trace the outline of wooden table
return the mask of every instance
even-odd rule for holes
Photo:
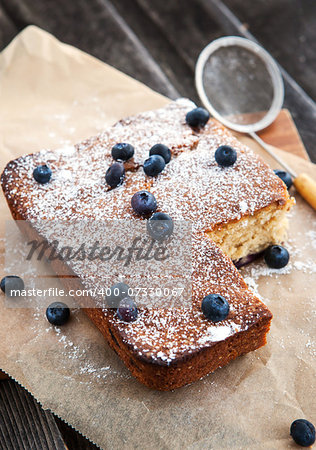
[[[198,102],[194,84],[194,69],[196,58],[203,47],[212,40],[223,35],[238,35],[257,40],[275,57],[282,67],[285,85],[285,107],[290,110],[310,158],[316,163],[316,106],[312,99],[316,99],[316,86],[314,80],[316,68],[316,26],[316,4],[313,0],[262,0],[254,2],[250,0],[174,0],[170,1],[152,0],[118,0],[111,2],[107,0],[0,0],[0,50],[9,43],[12,38],[27,25],[34,24],[47,30],[63,41],[79,47],[145,83],[154,89],[172,98],[182,95],[187,96]],[[48,411],[44,411],[27,392],[12,380],[5,379],[0,382],[0,449],[91,449],[96,447]],[[279,119],[283,129],[288,141],[281,141],[291,151],[298,151],[304,157],[304,150],[284,112]],[[264,136],[268,140],[273,135],[273,144],[277,138],[271,131]]]

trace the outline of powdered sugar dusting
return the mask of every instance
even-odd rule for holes
[[[72,338],[69,337],[68,325],[65,327],[59,327],[48,324],[45,315],[45,311],[42,307],[32,308],[32,316],[33,325],[29,328],[34,332],[33,341],[37,343],[37,348],[41,348],[41,340],[44,341],[43,345],[49,346],[49,340],[53,338],[54,346],[54,354],[60,359],[59,354],[68,363],[62,368],[65,369],[63,376],[65,380],[72,380],[77,378],[79,383],[83,383],[88,385],[92,382],[100,381],[103,382],[108,379],[117,378],[130,378],[130,374],[126,371],[122,371],[121,365],[114,360],[111,364],[108,364],[107,353],[110,349],[105,349],[100,338],[100,352],[96,352],[96,348],[86,341],[80,333],[81,326],[86,320],[82,312],[78,309],[72,309],[72,320],[75,320],[75,330],[72,334]],[[77,362],[74,365],[73,361]]]
[[[197,235],[193,237],[192,254],[193,269],[192,276],[192,305],[188,308],[163,309],[158,308],[142,311],[135,322],[127,324],[121,321],[117,321],[115,315],[110,318],[111,323],[117,327],[125,340],[141,355],[165,363],[169,363],[174,359],[194,352],[204,347],[210,346],[219,341],[227,338],[240,331],[244,331],[257,322],[259,318],[269,313],[265,306],[249,291],[241,277],[229,259],[223,255],[219,248],[211,241],[203,235]],[[221,293],[230,303],[230,313],[226,320],[213,324],[202,315],[201,308],[201,301],[208,293]]]
[[[159,200],[160,208],[177,218],[184,218],[192,220],[196,229],[200,231],[211,230],[233,220],[239,220],[244,216],[252,214],[274,202],[284,204],[288,197],[285,187],[266,164],[215,121],[209,121],[200,137],[198,145],[190,152],[182,152],[168,164],[167,169],[154,181],[150,190]],[[223,144],[233,146],[237,151],[237,161],[232,167],[224,168],[219,167],[214,158],[216,149]]]
[[[194,106],[190,101],[181,99],[159,110],[141,114],[135,118],[125,119],[100,135],[89,139],[74,147],[69,145],[54,151],[47,150],[15,160],[4,170],[6,194],[17,210],[31,219],[79,220],[84,219],[102,220],[107,218],[130,219],[135,217],[130,205],[130,200],[133,194],[142,189],[150,190],[157,198],[159,210],[167,212],[175,219],[192,220],[197,230],[211,229],[218,225],[252,213],[274,202],[284,203],[287,195],[283,184],[263,162],[222,127],[211,120],[202,133],[197,134],[185,122],[185,114]],[[118,188],[110,190],[104,179],[106,171],[113,161],[111,157],[111,147],[118,142],[131,142],[135,147],[135,157],[125,164],[126,176],[124,184]],[[141,165],[148,156],[150,147],[159,142],[168,145],[172,152],[173,158],[160,175],[154,178],[145,176]],[[238,153],[237,163],[232,167],[221,169],[215,162],[214,155],[216,148],[222,144],[233,145]],[[50,184],[40,185],[34,180],[32,174],[35,166],[46,163],[52,168],[53,174]]]
[[[236,325],[230,324],[230,325],[219,327],[208,327],[206,331],[206,335],[199,339],[199,344],[204,344],[210,341],[212,342],[216,342],[221,341],[241,330],[241,326],[240,325]]]
[[[274,202],[285,203],[287,194],[283,184],[263,162],[215,121],[211,120],[203,131],[192,130],[185,122],[185,114],[195,106],[188,100],[182,99],[159,110],[145,113],[121,121],[100,135],[89,139],[74,147],[68,145],[56,151],[44,150],[36,154],[22,157],[10,163],[4,171],[3,184],[8,199],[17,213],[34,224],[39,220],[78,220],[83,219],[102,220],[111,218],[139,220],[132,211],[130,201],[133,194],[142,189],[150,190],[157,197],[158,209],[168,213],[175,219],[192,220],[195,233],[212,229],[226,222],[237,220]],[[196,234],[192,258],[194,262],[193,271],[192,307],[173,310],[144,310],[135,322],[128,324],[118,321],[115,315],[109,319],[136,352],[152,359],[167,363],[175,359],[226,338],[255,324],[262,315],[269,314],[267,310],[250,292],[228,258],[204,235]],[[112,163],[111,148],[116,142],[128,142],[135,146],[135,157],[125,165],[126,175],[123,185],[111,190],[105,183],[104,177],[107,169]],[[200,305],[202,297],[212,292],[221,293],[230,301],[231,310],[228,319],[213,326],[202,315]],[[141,166],[148,156],[151,146],[161,142],[172,150],[172,160],[158,177],[152,178],[146,177]],[[232,167],[221,169],[215,162],[214,155],[216,148],[223,144],[230,145],[237,149],[237,163]],[[43,185],[36,183],[32,175],[34,168],[40,164],[48,164],[54,172],[50,183]],[[91,284],[95,279],[82,271],[81,279]]]

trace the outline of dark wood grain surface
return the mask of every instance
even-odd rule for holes
[[[51,412],[43,409],[33,396],[17,383],[9,378],[7,375],[0,371],[0,450],[67,450],[95,450],[100,449]]]
[[[32,449],[37,450],[66,449],[64,441],[53,416],[49,411],[43,410],[37,402],[22,388],[12,380],[0,381],[0,448],[9,450],[14,449],[23,449],[27,450]]]
[[[315,67],[316,61],[316,4],[314,0],[264,0],[260,0],[249,2],[242,0],[225,0],[225,4],[236,14],[249,31],[259,39],[261,44],[277,59],[279,63],[289,74],[305,91],[315,102],[316,99]]]
[[[151,0],[52,0],[0,0],[0,50],[6,46],[18,32],[28,25],[34,24],[52,33],[59,39],[82,49],[143,82],[158,91],[172,98],[182,95],[199,102],[194,86],[194,73],[195,61],[202,48],[212,40],[224,35],[239,35],[258,41],[273,55],[281,66],[285,84],[285,107],[290,110],[311,159],[316,163],[316,107],[314,102],[316,95],[315,73],[316,69],[316,0],[175,0],[169,1]],[[29,394],[12,380],[1,380],[0,385],[0,449],[65,449],[91,449],[96,447],[51,413],[43,410]]]

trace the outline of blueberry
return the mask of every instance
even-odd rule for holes
[[[131,158],[134,154],[134,148],[131,144],[125,143],[117,143],[117,144],[113,146],[111,151],[112,157],[116,160],[120,160],[125,161]]]
[[[40,165],[42,166],[38,166],[34,169],[33,174],[34,179],[39,183],[44,184],[48,183],[50,181],[52,174],[52,170],[46,165]]]
[[[231,147],[227,145],[223,145],[219,147],[218,147],[215,153],[215,159],[219,166],[223,167],[227,167],[231,166],[236,162],[237,158],[237,154],[236,150]]]
[[[3,278],[2,278],[0,286],[2,291],[9,297],[17,297],[21,295],[21,291],[24,290],[24,283],[22,279],[18,276],[10,275],[12,276],[7,276]]]
[[[186,121],[189,126],[194,127],[204,127],[208,121],[210,117],[209,113],[206,109],[199,107],[192,110],[186,114]]]
[[[136,320],[138,313],[138,311],[135,303],[131,298],[127,296],[120,301],[117,311],[117,315],[120,320],[127,322],[132,322]]]
[[[153,155],[144,161],[144,165],[143,167],[144,171],[147,175],[152,177],[158,175],[164,169],[166,164],[164,159],[162,156],[158,155]]]
[[[123,164],[118,162],[115,162],[108,168],[105,177],[106,182],[110,187],[114,188],[121,184],[123,182],[125,174],[125,170]]]
[[[157,207],[157,202],[153,194],[147,191],[143,190],[138,192],[134,194],[131,200],[131,205],[134,211],[139,215],[143,216],[147,216],[152,213],[156,211]]]
[[[169,148],[166,145],[162,144],[155,144],[150,150],[149,154],[150,156],[154,155],[158,155],[164,158],[166,164],[168,164],[170,162],[171,158],[171,152]]]
[[[156,212],[158,213],[153,214],[151,218],[147,222],[147,230],[150,236],[157,241],[161,241],[170,236],[173,232],[174,227],[172,218],[167,214],[160,212]]]
[[[296,419],[291,425],[290,429],[290,433],[292,437],[296,444],[304,447],[308,447],[314,444],[315,440],[315,428],[313,424],[307,420],[303,419]]]
[[[279,269],[284,267],[288,264],[289,260],[289,253],[283,246],[279,245],[271,245],[265,250],[264,254],[264,258],[266,263],[269,267]]]
[[[293,183],[293,181],[291,175],[287,172],[280,170],[275,169],[274,172],[285,184],[286,185],[288,190],[290,189]]]
[[[56,325],[58,326],[63,325],[69,320],[70,314],[70,310],[66,304],[61,302],[55,302],[51,304],[50,304],[46,310],[46,315],[47,319],[52,325]]]
[[[259,252],[257,252],[238,259],[238,260],[233,261],[233,262],[237,269],[239,269],[244,266],[258,259],[262,256],[263,256],[263,251]]]
[[[206,318],[211,320],[214,322],[218,322],[223,320],[227,318],[230,309],[228,301],[222,296],[218,294],[211,294],[206,296],[203,300],[201,305],[202,311]]]
[[[119,282],[115,284],[110,288],[110,293],[107,297],[107,304],[109,308],[117,308],[119,304],[120,301],[124,298],[128,296],[128,293],[129,287],[126,283],[120,282]]]

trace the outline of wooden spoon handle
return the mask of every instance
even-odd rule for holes
[[[312,206],[315,211],[316,209],[316,182],[308,175],[304,173],[300,173],[294,180],[294,185],[296,189],[305,200]]]

